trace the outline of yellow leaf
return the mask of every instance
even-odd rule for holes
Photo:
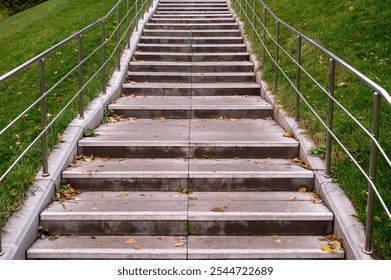
[[[181,194],[188,194],[189,193],[189,189],[187,188],[182,188],[180,191]]]
[[[285,131],[283,134],[284,137],[291,138],[294,136],[292,132],[290,131]]]
[[[341,243],[338,241],[335,240],[330,242],[329,241],[328,245],[333,251],[334,252],[338,252],[341,248]]]
[[[173,246],[176,247],[181,247],[185,245],[185,243],[183,242],[174,240],[173,242]]]
[[[324,245],[320,248],[323,250],[327,252],[332,253],[333,251],[328,245]]]
[[[137,240],[136,240],[132,238],[128,239],[123,242],[126,244],[132,244],[137,243]]]
[[[303,193],[307,192],[307,188],[306,187],[302,187],[297,191]]]
[[[13,196],[17,196],[18,195],[18,191],[16,189],[12,189],[11,191],[10,189],[10,194]]]
[[[381,218],[379,216],[375,216],[374,219],[375,222],[381,222]]]
[[[120,194],[117,196],[121,197],[125,197],[129,195],[130,194]]]

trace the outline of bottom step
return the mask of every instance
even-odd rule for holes
[[[326,252],[320,247],[327,245],[327,241],[321,241],[322,236],[196,236],[95,236],[57,236],[42,240],[38,240],[27,252],[27,259],[187,259],[303,259],[342,259],[346,256],[343,249],[335,253]]]

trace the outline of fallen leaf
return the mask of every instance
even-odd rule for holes
[[[291,138],[294,136],[292,132],[290,131],[285,131],[283,134],[284,137]]]
[[[59,238],[59,235],[53,235],[55,236],[50,236],[49,235],[48,240],[53,241]]]
[[[323,250],[327,252],[332,253],[333,251],[328,245],[324,245],[320,248]]]
[[[174,240],[173,242],[173,246],[176,247],[181,247],[185,245],[185,243],[183,242]]]
[[[12,196],[17,196],[18,195],[18,191],[16,189],[12,189],[11,188],[10,193]]]
[[[276,239],[275,242],[276,243],[280,244],[281,243],[283,242],[279,239]]]
[[[180,191],[181,194],[189,194],[189,189],[187,188],[182,188]]]
[[[137,83],[134,81],[130,81],[130,84],[135,85]]]
[[[106,240],[100,240],[96,243],[99,245],[104,245],[108,244],[108,241]]]
[[[302,187],[300,188],[299,188],[298,192],[304,193],[307,192],[307,188],[306,187]]]
[[[143,249],[143,247],[139,245],[134,247],[135,250],[139,250]]]
[[[234,118],[230,118],[228,119],[230,122],[234,122],[239,120],[235,118]]]
[[[215,207],[210,210],[213,212],[225,212],[227,208],[228,207],[219,208],[221,207]]]
[[[126,197],[130,194],[119,194],[118,197]]]
[[[292,195],[290,199],[290,201],[296,200],[297,199],[297,195]]]
[[[340,82],[336,85],[339,87],[343,87],[347,86],[347,83],[343,82]]]
[[[198,198],[196,197],[189,197],[190,200],[198,200]]]
[[[132,244],[137,243],[137,240],[136,240],[132,238],[128,239],[123,242],[126,244]]]

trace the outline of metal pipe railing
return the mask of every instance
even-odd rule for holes
[[[236,3],[233,7],[237,10],[237,14],[246,21],[246,27],[250,27],[252,32],[252,43],[255,44],[257,38],[261,45],[261,62],[264,67],[267,54],[274,66],[274,84],[273,93],[277,94],[278,80],[278,75],[280,72],[295,91],[295,116],[298,121],[300,113],[300,101],[302,101],[326,130],[326,155],[325,164],[326,166],[324,176],[331,177],[331,165],[332,147],[333,139],[354,164],[368,183],[367,215],[366,228],[366,238],[364,252],[368,254],[372,253],[371,242],[373,211],[373,201],[375,194],[390,220],[391,220],[391,213],[380,194],[375,182],[377,171],[376,167],[377,157],[379,153],[391,168],[391,161],[378,141],[379,133],[379,120],[381,113],[381,100],[384,100],[389,107],[391,107],[391,98],[387,91],[346,62],[319,44],[278,18],[262,0],[253,0],[253,9],[247,0],[232,0]],[[334,95],[336,64],[344,70],[351,74],[374,91],[373,112],[372,129],[370,131],[339,102]],[[369,156],[370,164],[368,175],[361,166],[359,161],[355,159],[346,147],[333,131],[333,119],[335,106],[342,110],[357,126],[362,131],[366,134],[371,143],[371,151]],[[329,58],[328,89],[326,89],[310,74],[304,68],[301,62],[302,58],[302,49],[303,41],[309,44]],[[307,100],[301,91],[301,75],[305,75],[328,97],[327,110],[327,122],[325,122]],[[297,37],[296,57],[294,58],[280,45],[280,32],[281,27],[285,28]],[[279,64],[280,54],[280,50],[296,66],[295,85],[290,79],[286,73]],[[272,35],[267,28],[268,15],[272,17],[269,20],[275,21],[275,35]],[[262,13],[262,20],[260,19],[255,2],[259,2]],[[274,56],[268,49],[269,45],[274,45]],[[258,23],[262,32],[262,36],[260,36],[257,26]],[[247,13],[252,13],[251,17]]]
[[[0,136],[11,129],[20,120],[36,106],[40,104],[41,122],[41,130],[38,136],[35,137],[0,177],[1,183],[31,149],[35,145],[41,140],[42,146],[42,176],[49,176],[48,153],[49,155],[48,138],[48,131],[58,120],[78,97],[79,103],[79,118],[84,118],[84,93],[86,88],[100,72],[102,76],[102,92],[106,93],[106,69],[109,62],[116,56],[116,69],[120,70],[121,45],[124,41],[126,47],[130,48],[130,34],[132,26],[137,33],[140,12],[143,18],[148,5],[149,7],[153,2],[152,0],[136,0],[131,7],[128,0],[119,0],[113,8],[102,18],[82,29],[31,59],[0,77],[0,84],[12,78],[36,64],[39,64],[39,88],[40,96],[26,109],[3,128],[0,132]],[[49,55],[60,48],[69,44],[77,39],[77,60],[78,64],[62,77],[50,88],[46,89],[45,61]],[[47,97],[53,91],[75,71],[78,71],[78,91],[58,113],[48,124],[47,105]],[[101,44],[87,55],[83,59],[83,35],[87,32],[100,25],[101,35]],[[100,51],[101,53],[101,66],[95,71],[87,81],[84,81],[84,65],[93,55]],[[106,38],[106,22],[115,12],[115,26],[114,30],[108,38]],[[115,40],[115,45],[113,50],[107,58],[106,54],[107,49],[106,45],[111,39]],[[126,13],[120,20],[120,5],[125,2]],[[0,237],[0,256],[4,253],[2,249],[1,234]],[[133,19],[130,20],[130,13],[133,13]],[[120,28],[124,23],[127,28]],[[121,36],[121,29],[124,34]],[[143,4],[139,5],[139,1]]]

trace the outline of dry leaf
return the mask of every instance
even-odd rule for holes
[[[100,240],[96,243],[99,245],[104,245],[108,244],[108,241],[106,240]]]
[[[290,201],[296,200],[297,199],[297,195],[292,195],[290,199]]]
[[[226,206],[222,208],[218,207],[215,207],[210,210],[213,212],[225,212],[227,208]]]
[[[126,197],[130,194],[119,194],[118,197]]]
[[[123,242],[126,244],[132,244],[137,243],[137,240],[136,240],[132,238],[128,239]]]
[[[283,242],[279,239],[276,239],[275,242],[276,243],[280,244],[281,243]]]
[[[307,192],[307,188],[306,187],[302,187],[300,188],[299,188],[298,192],[304,193]]]
[[[59,235],[54,235],[56,236],[50,236],[49,235],[48,240],[53,241],[59,238]]]
[[[198,200],[198,198],[196,197],[189,197],[190,200]]]
[[[183,242],[174,240],[173,242],[173,246],[176,247],[181,247],[185,245],[185,243]]]
[[[130,81],[130,84],[135,85],[137,83],[134,81]]]
[[[143,249],[143,247],[139,245],[134,247],[135,250],[139,250]]]
[[[347,86],[347,83],[343,82],[340,82],[336,85],[339,87],[343,87]]]
[[[180,191],[181,194],[189,194],[189,189],[187,188],[182,188]]]
[[[230,122],[234,122],[239,120],[235,118],[234,118],[230,118],[228,119]]]
[[[285,131],[283,134],[284,137],[291,138],[294,136],[292,132],[290,131]]]

